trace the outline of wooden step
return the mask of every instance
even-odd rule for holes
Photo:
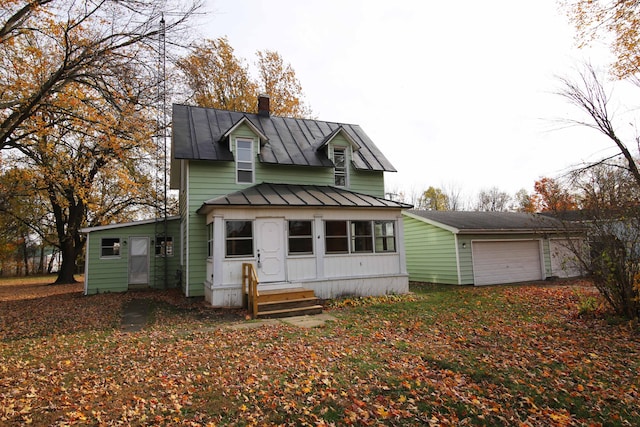
[[[286,300],[279,301],[258,302],[258,311],[260,312],[265,311],[282,310],[290,308],[302,307],[306,307],[320,305],[319,299],[315,297],[311,297],[307,298],[303,298]]]
[[[300,307],[290,308],[278,310],[262,311],[258,311],[257,318],[279,318],[296,316],[311,315],[320,314],[323,312],[323,308],[320,304],[307,307]]]
[[[314,298],[315,294],[313,290],[300,287],[294,288],[280,289],[268,290],[258,290],[258,303],[277,301],[282,301],[306,298]]]
[[[300,287],[293,288],[266,290],[259,291],[258,302],[258,307],[256,317],[265,318],[287,317],[303,315],[321,314],[323,308],[313,290]]]

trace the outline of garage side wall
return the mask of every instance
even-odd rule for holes
[[[456,260],[456,248],[454,233],[404,215],[404,237],[406,253],[406,262],[410,281],[450,284],[459,284]]]

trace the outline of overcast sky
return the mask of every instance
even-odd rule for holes
[[[553,92],[559,87],[556,75],[575,75],[574,69],[586,58],[596,65],[606,65],[606,59],[575,47],[572,28],[554,0],[527,2],[508,0],[423,1],[419,0],[207,0],[208,15],[199,29],[205,38],[227,37],[237,56],[254,64],[256,50],[275,49],[294,69],[315,117],[321,120],[359,124],[397,169],[398,173],[385,173],[386,190],[424,191],[428,186],[458,188],[470,200],[482,189],[496,187],[511,194],[523,188],[531,192],[535,180],[543,176],[556,176],[572,165],[612,153],[610,143],[592,131],[578,128],[560,130],[556,119],[576,116],[579,112]]]

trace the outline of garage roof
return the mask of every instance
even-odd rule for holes
[[[441,211],[409,210],[404,213],[415,218],[449,230],[457,234],[490,234],[524,232],[538,232],[557,233],[569,231],[579,231],[575,225],[568,225],[557,219],[542,215],[518,212],[487,212],[465,211]]]

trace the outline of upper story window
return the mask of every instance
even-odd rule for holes
[[[101,258],[108,257],[120,257],[120,238],[101,238]]]
[[[253,139],[244,139],[238,138],[236,141],[236,169],[237,183],[253,184],[254,180],[254,166],[253,143]]]
[[[333,150],[334,174],[334,185],[338,187],[347,187],[346,151],[344,147],[334,147]]]

